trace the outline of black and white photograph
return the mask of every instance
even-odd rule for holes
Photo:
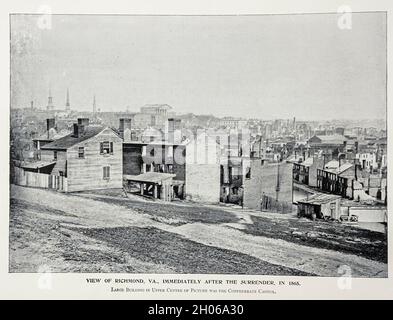
[[[10,37],[9,234],[8,273],[49,273],[233,275],[322,277],[388,278],[388,215],[387,52],[387,13],[382,11],[351,12],[344,7],[338,12],[271,14],[188,15],[102,14],[26,13],[9,14]]]

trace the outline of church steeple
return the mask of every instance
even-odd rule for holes
[[[69,89],[67,88],[66,103],[66,111],[69,111],[70,109],[70,104],[69,93]]]

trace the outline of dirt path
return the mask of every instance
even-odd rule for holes
[[[67,217],[63,217],[63,227],[67,227],[67,223],[73,225],[77,224],[81,227],[94,228],[129,227],[133,226],[140,227],[153,227],[182,236],[186,238],[202,244],[224,249],[232,250],[255,257],[267,262],[288,267],[322,276],[338,276],[337,270],[340,265],[346,265],[351,267],[353,277],[365,277],[374,276],[383,277],[387,276],[387,265],[357,256],[319,248],[313,248],[278,239],[250,235],[237,230],[252,222],[249,215],[245,213],[237,214],[239,221],[226,224],[187,223],[180,226],[172,225],[154,221],[151,215],[137,212],[113,203],[107,203],[78,195],[63,194],[39,189],[35,189],[12,186],[11,191],[12,198],[26,201],[39,206],[44,206],[56,210],[60,210],[67,213]],[[45,218],[56,220],[56,215],[45,214]]]

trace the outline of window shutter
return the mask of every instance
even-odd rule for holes
[[[110,152],[112,155],[113,151],[113,142],[110,142]]]
[[[100,142],[100,154],[103,154],[104,150],[103,149],[103,142]]]

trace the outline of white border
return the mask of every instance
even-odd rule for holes
[[[85,278],[97,277],[102,279],[119,277],[130,278],[139,277],[160,279],[169,277],[164,275],[96,274],[52,274],[52,290],[39,289],[40,274],[8,274],[9,181],[8,177],[9,159],[9,48],[9,13],[36,13],[42,5],[50,6],[53,13],[79,13],[90,14],[94,13],[137,14],[268,14],[336,12],[339,7],[345,5],[351,7],[353,12],[364,11],[388,11],[388,53],[392,48],[391,33],[393,20],[390,16],[393,6],[391,1],[368,1],[356,0],[344,1],[327,0],[323,1],[287,0],[264,2],[259,1],[211,0],[188,2],[180,0],[162,1],[122,1],[114,0],[106,2],[90,1],[65,1],[9,0],[0,4],[0,75],[1,105],[2,109],[0,150],[2,150],[0,177],[1,184],[0,245],[0,299],[150,299],[344,299],[393,299],[392,258],[393,248],[390,235],[388,250],[390,278],[386,279],[352,279],[352,290],[339,290],[338,278],[257,276],[213,275],[177,275],[178,278],[199,279],[251,279],[300,280],[301,287],[291,287],[273,288],[278,293],[274,295],[266,294],[173,294],[169,293],[149,294],[109,293],[110,284],[88,285]],[[392,160],[391,135],[392,126],[388,126],[388,158]],[[389,108],[392,92],[388,85],[388,123],[393,123]],[[392,190],[392,172],[388,171],[388,190]],[[392,63],[388,62],[388,79],[392,79]],[[388,234],[393,235],[392,225],[390,222]],[[388,203],[392,203],[392,197],[389,193]],[[214,286],[205,286],[205,288],[214,288]]]

